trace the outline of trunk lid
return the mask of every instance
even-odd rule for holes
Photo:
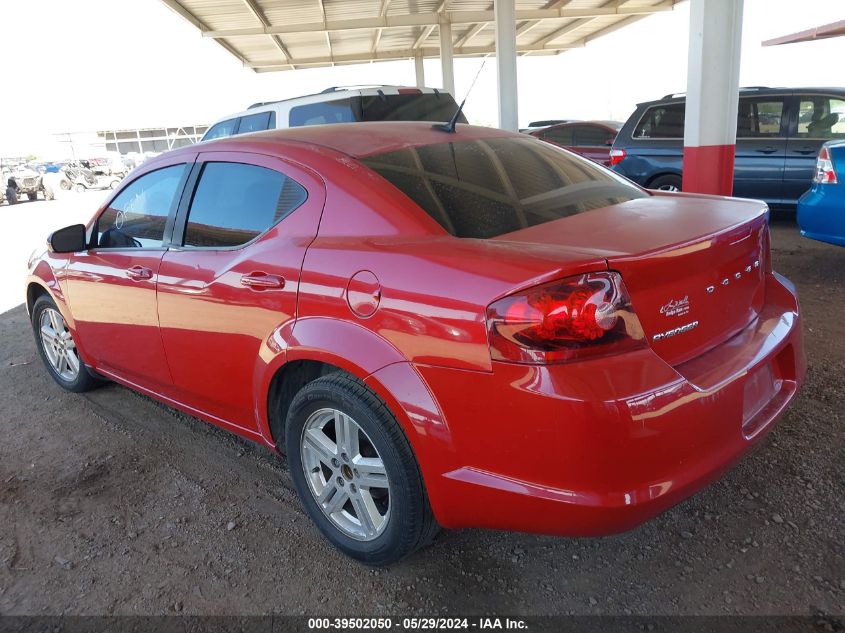
[[[677,365],[697,356],[730,338],[756,318],[764,303],[764,278],[768,246],[767,207],[762,202],[683,194],[658,195],[592,211],[500,236],[497,240],[548,244],[603,256],[609,268],[621,274],[651,348],[670,364]]]

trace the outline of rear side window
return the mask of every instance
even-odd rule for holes
[[[303,203],[307,197],[306,191],[299,183],[277,171],[260,166],[235,163],[211,162],[204,165],[190,206],[184,240],[184,246],[221,248],[240,246],[252,240],[284,218]]]
[[[312,125],[352,122],[357,120],[352,108],[351,100],[347,98],[298,106],[291,108],[289,116],[289,126],[294,127]]]
[[[573,128],[569,127],[562,127],[560,128],[553,128],[542,133],[542,139],[550,141],[565,146],[573,146]]]
[[[797,137],[824,139],[845,138],[845,99],[827,96],[801,96],[799,104],[799,111]]]
[[[784,114],[784,100],[769,98],[740,98],[738,107],[737,138],[770,137],[780,136],[782,121]]]
[[[648,196],[626,180],[584,159],[567,153],[551,145],[526,136],[445,143],[404,149],[362,158],[361,162],[393,184],[452,235],[467,238],[489,238],[598,208]]]
[[[237,123],[237,119],[232,119],[218,123],[213,126],[207,131],[202,140],[209,140],[231,136],[234,132]]]
[[[275,112],[268,111],[242,117],[238,129],[238,134],[243,134],[271,129],[275,129]]]
[[[575,142],[576,146],[608,146],[612,141],[614,136],[603,128],[586,124],[585,126],[579,126],[575,128]]]
[[[155,171],[138,178],[124,189],[98,218],[96,231],[98,248],[162,248],[168,215],[175,204],[185,170],[186,165],[177,165]]]
[[[684,102],[650,107],[644,114],[634,130],[633,138],[659,138],[663,139],[684,138],[684,126],[685,106]]]

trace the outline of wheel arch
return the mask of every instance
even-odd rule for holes
[[[41,296],[46,295],[50,297],[55,301],[47,287],[41,283],[34,281],[29,281],[26,290],[26,306],[27,312],[31,317],[32,313],[32,310],[36,300]]]
[[[284,428],[289,407],[295,394],[307,383],[319,377],[336,372],[345,372],[363,383],[385,402],[407,437],[422,472],[435,515],[441,507],[438,481],[454,467],[451,458],[454,454],[453,440],[446,420],[432,392],[412,363],[384,339],[373,332],[355,323],[319,318],[297,321],[289,340],[289,345],[279,357],[277,365],[269,372],[263,405],[266,425],[262,432],[270,445],[274,444],[279,452],[284,453]]]

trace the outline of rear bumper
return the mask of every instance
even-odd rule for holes
[[[452,440],[451,455],[441,455],[442,471],[426,479],[435,515],[444,527],[483,527],[563,535],[600,535],[627,530],[661,513],[715,480],[766,434],[794,396],[806,373],[797,301],[790,282],[772,274],[767,279],[767,303],[758,320],[733,338],[692,361],[672,368],[649,350],[571,365],[538,367],[496,363],[492,374],[422,366],[416,367],[439,402]]]
[[[830,243],[841,246],[845,246],[845,186],[839,185],[815,185],[812,189],[805,193],[798,202],[798,222],[803,236],[816,240]]]

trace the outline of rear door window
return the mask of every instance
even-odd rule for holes
[[[679,139],[683,138],[684,134],[685,102],[650,107],[646,110],[636,127],[633,136],[635,138]]]
[[[307,198],[306,190],[298,183],[280,172],[256,165],[222,162],[209,162],[204,164],[189,210],[183,245],[192,247],[225,248],[241,246],[256,238],[299,207]]]
[[[828,96],[800,96],[798,120],[797,136],[802,138],[825,139],[845,138],[845,99]]]
[[[216,124],[209,129],[203,137],[202,140],[210,140],[218,138],[222,138],[230,136],[234,134],[237,125],[238,119],[231,119]]]
[[[242,134],[266,130],[275,128],[275,112],[268,111],[242,117],[238,129],[238,134]]]
[[[488,238],[595,209],[613,205],[648,195],[621,177],[599,167],[590,161],[526,136],[522,138],[490,138],[471,141],[449,142],[411,148],[365,157],[361,161],[401,191],[452,235],[467,238]]]
[[[744,97],[739,99],[737,126],[737,138],[760,138],[781,136],[782,126],[784,122],[785,104],[784,98],[756,98]]]
[[[181,191],[186,165],[182,164],[164,168],[141,176],[127,186],[98,218],[96,230],[98,248],[162,248],[168,216],[176,203],[177,193]]]

